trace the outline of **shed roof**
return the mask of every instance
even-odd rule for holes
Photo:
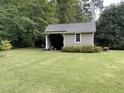
[[[85,33],[96,32],[96,27],[95,23],[91,22],[93,23],[79,23],[65,24],[54,24],[48,25],[48,26],[45,30],[45,34],[58,33]]]

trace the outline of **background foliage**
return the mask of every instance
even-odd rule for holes
[[[8,40],[12,42],[13,47],[17,48],[18,47],[41,47],[42,44],[44,44],[44,37],[43,32],[46,27],[48,24],[61,23],[66,23],[85,22],[94,21],[95,17],[95,13],[96,9],[103,10],[103,0],[2,0],[0,3],[0,41],[3,40]],[[113,49],[124,49],[124,33],[123,28],[124,30],[124,3],[121,4],[117,6],[112,6],[105,8],[97,22],[97,32],[95,36],[96,45],[107,46]]]
[[[104,46],[108,46],[113,49],[124,49],[124,3],[121,3],[121,4],[117,6],[113,5],[105,9],[101,15],[101,16],[98,21],[97,24],[97,32],[95,37],[96,41],[97,44],[100,45]]]

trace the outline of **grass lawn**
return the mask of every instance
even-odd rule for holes
[[[102,53],[86,54],[76,53],[72,53],[52,52],[48,52],[42,51],[39,49],[15,49],[17,50],[12,50],[9,52],[10,56],[8,57],[0,57],[0,93],[124,93],[124,51],[111,51]],[[3,52],[0,52],[0,56],[1,54]]]

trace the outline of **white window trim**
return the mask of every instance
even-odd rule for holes
[[[75,33],[75,43],[81,43],[81,33]],[[76,39],[76,35],[79,34],[80,34],[80,42],[77,42]]]

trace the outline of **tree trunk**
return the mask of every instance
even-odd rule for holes
[[[34,48],[35,48],[36,36],[35,32],[33,30],[32,36],[32,40],[31,47]]]
[[[35,46],[36,40],[36,36],[35,27],[36,29],[35,25],[36,21],[35,16],[36,18],[36,14],[35,9],[36,11],[35,7],[32,7],[33,12],[32,15],[32,22],[33,20],[32,29],[32,40],[31,44],[32,42],[31,47],[34,48]],[[33,0],[34,3],[36,3],[36,0]]]

